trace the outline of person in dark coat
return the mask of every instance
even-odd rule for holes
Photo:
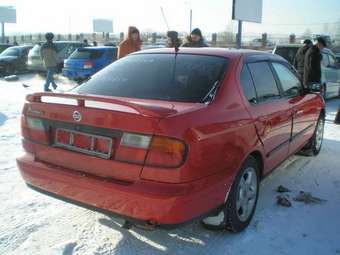
[[[178,32],[174,31],[168,31],[167,34],[167,42],[166,47],[171,48],[178,48],[180,47],[182,43],[178,36]]]
[[[187,40],[188,41],[183,44],[182,43],[182,47],[192,47],[196,48],[203,47],[209,47],[205,42],[204,38],[203,38],[201,30],[198,28],[196,28],[191,32],[190,36],[188,36]]]
[[[317,43],[309,49],[307,51],[305,56],[304,73],[304,86],[308,87],[307,86],[312,83],[321,83],[321,63],[322,59],[321,50],[327,46],[325,40],[321,37],[320,37],[316,39]]]
[[[309,48],[313,46],[312,41],[308,39],[307,39],[303,41],[303,46],[299,48],[295,57],[294,62],[294,66],[300,75],[302,80],[303,80],[304,68],[305,55]]]

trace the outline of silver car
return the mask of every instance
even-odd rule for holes
[[[68,58],[75,50],[79,48],[84,47],[84,44],[80,42],[64,41],[58,41],[54,42],[57,48],[58,60],[58,64],[57,71],[61,71],[63,67],[64,60]],[[42,61],[40,51],[42,43],[38,44],[36,44],[30,51],[28,55],[27,68],[28,70],[42,72],[46,70]]]

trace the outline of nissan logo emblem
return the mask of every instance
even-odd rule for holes
[[[82,116],[80,112],[76,111],[73,112],[73,117],[74,121],[80,122],[82,120]]]

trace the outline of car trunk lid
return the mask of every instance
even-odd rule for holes
[[[139,179],[144,162],[140,161],[135,164],[123,162],[117,159],[122,138],[124,133],[133,133],[143,134],[150,137],[159,129],[158,124],[160,119],[191,110],[196,109],[199,104],[160,102],[150,102],[150,100],[137,100],[99,96],[83,95],[77,94],[37,93],[28,96],[24,111],[24,116],[26,122],[38,121],[35,125],[44,132],[29,132],[29,140],[40,140],[34,147],[35,159],[48,163],[101,177],[133,182]],[[139,153],[141,160],[147,156]]]

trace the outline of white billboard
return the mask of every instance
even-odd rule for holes
[[[96,32],[113,33],[113,22],[112,20],[104,19],[94,19],[93,22],[93,31]]]
[[[9,23],[16,23],[16,11],[15,7],[9,6],[0,6],[0,22]]]
[[[233,0],[233,13],[232,18],[235,20],[245,21],[252,22],[260,23],[262,22],[262,18],[263,0]]]

